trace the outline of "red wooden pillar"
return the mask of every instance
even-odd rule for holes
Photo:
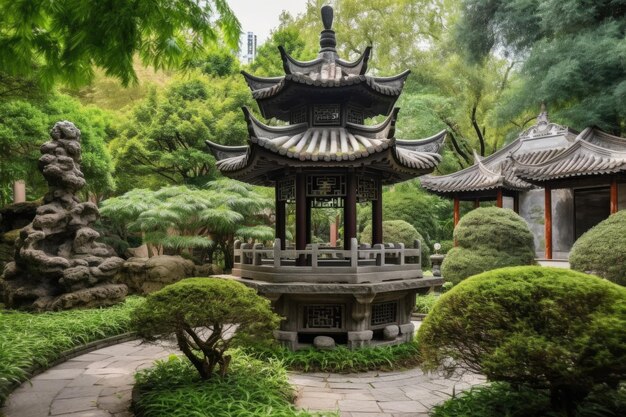
[[[296,241],[296,250],[302,250],[306,249],[307,240],[307,235],[306,228],[308,223],[306,218],[307,212],[306,183],[306,178],[304,174],[296,174],[296,219],[295,223]],[[306,257],[302,255],[297,258],[297,265],[306,265]]]
[[[275,237],[281,240],[281,249],[285,250],[286,244],[286,201],[279,201],[279,196],[278,189],[276,189],[275,196],[275,216],[276,214],[275,223]]]
[[[498,189],[497,192],[496,202],[496,206],[499,208],[502,208],[503,206],[503,198],[502,189]]]
[[[453,215],[454,223],[455,228],[460,219],[460,201],[457,195],[454,198],[454,213]]]
[[[378,180],[376,185],[377,191],[377,199],[372,201],[372,244],[379,244],[383,243],[383,224],[382,191],[382,183]]]
[[[618,188],[617,179],[613,178],[611,182],[610,189],[610,213],[613,214],[617,212],[618,210]]]
[[[545,204],[544,208],[545,226],[545,258],[549,260],[552,259],[552,227],[551,194],[551,187],[547,186],[545,188]]]
[[[339,220],[337,215],[337,217],[330,223],[330,236],[329,238],[330,242],[329,242],[331,247],[336,247],[337,243],[338,225]]]
[[[519,192],[516,192],[513,197],[514,211],[515,213],[519,214]]]
[[[480,199],[475,199],[474,203],[474,207],[475,209],[480,207]]]
[[[346,186],[347,186],[346,195],[344,202],[344,249],[348,250],[351,249],[351,239],[356,237],[357,227],[356,214],[356,199],[357,183],[355,173],[347,173]]]

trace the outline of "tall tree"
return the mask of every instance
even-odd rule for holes
[[[523,61],[522,72],[525,82],[517,88],[510,105],[505,114],[518,114],[529,107],[537,108],[539,102],[546,102],[553,113],[558,113],[558,119],[580,128],[590,125],[595,125],[617,134],[625,133],[626,126],[626,0],[462,0],[462,17],[459,23],[457,38],[459,43],[464,46],[470,60],[479,61],[494,51]]]
[[[75,86],[89,83],[93,79],[95,67],[102,68],[107,75],[118,78],[125,86],[138,78],[132,64],[134,56],[139,55],[143,63],[158,68],[163,68],[182,65],[193,60],[208,44],[214,41],[221,35],[230,47],[237,48],[241,26],[225,0],[139,0],[135,1],[115,0],[56,0],[0,0],[0,81],[16,76],[19,80],[30,79],[48,87],[60,81]]]

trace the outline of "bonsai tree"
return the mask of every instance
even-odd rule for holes
[[[533,264],[535,256],[534,245],[534,239],[525,220],[511,210],[494,207],[486,207],[473,210],[461,219],[454,231],[454,237],[458,245],[449,251],[442,265],[442,275],[448,281],[457,283],[468,277],[485,271],[502,267]]]
[[[421,245],[422,253],[422,266],[428,267],[430,263],[429,261],[430,251],[423,236],[409,223],[403,220],[391,220],[383,222],[383,237],[385,242],[394,243],[404,243],[405,247],[412,248],[414,245],[415,240],[419,240]],[[372,228],[371,223],[366,226],[361,235],[361,241],[370,243],[372,239]]]
[[[570,416],[578,402],[584,400],[594,387],[604,383],[615,389],[626,376],[626,289],[594,276],[564,269],[531,266],[498,269],[469,278],[442,295],[419,329],[418,335],[423,361],[423,367],[428,370],[467,370],[485,375],[490,381],[504,381],[514,385],[548,390],[555,410],[566,411]]]
[[[280,321],[280,317],[272,312],[269,301],[257,295],[255,291],[235,281],[213,278],[191,278],[177,282],[149,295],[144,303],[133,312],[132,323],[139,335],[148,341],[174,334],[179,348],[190,361],[204,380],[211,378],[219,367],[221,377],[227,373],[231,357],[225,353],[233,343],[240,343],[251,340],[267,338]]]
[[[575,242],[570,253],[569,261],[572,269],[595,274],[621,285],[626,285],[626,211],[622,210],[612,215],[585,233]]]

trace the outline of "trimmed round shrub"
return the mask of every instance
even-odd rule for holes
[[[601,383],[616,388],[626,377],[626,289],[597,277],[565,269],[532,266],[504,268],[480,274],[463,281],[441,296],[417,332],[425,370],[451,370],[460,368],[485,375],[491,381],[502,381],[549,391],[552,403],[558,409],[569,411]]]
[[[421,234],[409,223],[403,220],[390,220],[388,221],[383,221],[383,240],[387,243],[404,243],[405,247],[410,248],[414,247],[415,240],[419,240],[421,244],[422,254],[422,266],[427,268],[430,264],[430,250]],[[366,226],[361,235],[361,242],[371,243],[372,239],[372,226],[370,224]]]
[[[572,269],[584,272],[595,274],[621,285],[626,285],[626,209],[612,215],[585,233],[575,242],[570,253],[569,260]]]
[[[132,325],[141,337],[150,340],[174,334],[178,346],[200,374],[202,379],[210,379],[218,369],[221,376],[226,375],[231,357],[225,353],[233,343],[250,342],[268,339],[280,321],[280,317],[272,312],[269,300],[257,295],[255,291],[235,281],[215,278],[188,278],[168,286],[149,295],[144,303],[135,310],[132,317]]]
[[[535,262],[534,238],[525,220],[518,215],[513,210],[494,207],[483,207],[471,211],[460,220],[454,232],[454,236],[457,242],[457,246],[448,252],[442,266],[442,274],[445,279],[456,284],[467,277],[490,270],[508,266],[531,265]]]

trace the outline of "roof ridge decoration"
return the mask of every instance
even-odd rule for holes
[[[541,103],[541,110],[536,120],[537,120],[536,124],[522,132],[519,136],[520,139],[530,139],[538,137],[558,135],[565,135],[569,131],[568,127],[560,125],[550,122],[546,108],[545,103]]]

